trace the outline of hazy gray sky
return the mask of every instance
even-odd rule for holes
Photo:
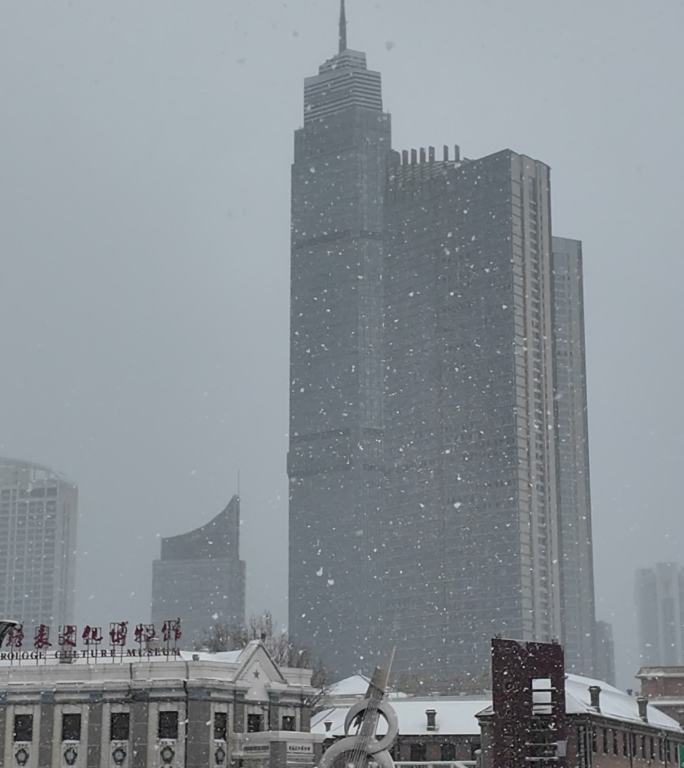
[[[152,558],[158,554],[159,539],[208,521],[229,499],[241,474],[249,610],[271,607],[280,619],[286,616],[289,227],[289,176],[293,130],[301,124],[303,78],[336,50],[337,0],[43,0],[0,0],[0,360],[0,454],[51,464],[80,485],[78,619],[93,622],[148,616]],[[684,514],[680,486],[684,449],[681,287],[684,283],[682,192],[684,117],[682,92],[684,4],[673,0],[517,0],[348,0],[350,46],[367,52],[370,67],[382,71],[386,109],[392,113],[395,148],[457,142],[469,158],[508,147],[543,160],[552,167],[554,233],[584,240],[593,499],[599,616],[614,621],[621,681],[626,686],[637,665],[633,625],[632,584],[635,566],[681,557]]]

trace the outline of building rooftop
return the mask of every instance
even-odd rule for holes
[[[222,511],[207,523],[188,532],[169,537],[162,538],[161,545],[161,560],[183,560],[206,559],[225,557],[239,557],[239,551],[240,499],[235,494]]]
[[[30,474],[33,481],[45,481],[47,480],[64,482],[69,485],[74,485],[73,481],[64,475],[44,465],[33,462],[5,457],[0,456],[0,477],[8,474],[8,471],[23,472]]]
[[[489,699],[478,697],[464,697],[419,696],[421,697],[394,698],[390,697],[390,702],[397,715],[400,735],[424,735],[440,733],[454,735],[479,735],[480,728],[476,715],[491,704]],[[311,731],[331,737],[344,735],[344,722],[348,707],[338,706],[325,709],[312,716]],[[436,729],[428,729],[426,711],[430,709],[436,710]],[[378,730],[379,735],[386,733],[386,724],[381,720]],[[326,722],[331,724],[326,729]]]
[[[665,678],[669,677],[674,678],[680,678],[684,677],[684,666],[680,665],[664,666],[655,666],[645,666],[640,669],[636,676],[638,679],[649,678]]]
[[[397,715],[400,735],[448,734],[453,735],[476,735],[481,732],[477,716],[491,711],[491,697],[409,696],[400,692],[387,696]],[[601,688],[600,700],[601,716],[621,721],[642,723],[636,698],[604,682],[568,673],[565,684],[566,710],[568,714],[599,714],[591,705],[590,686],[597,686]],[[334,704],[337,697],[340,701],[336,705],[330,706],[312,716],[311,731],[330,737],[344,736],[344,722],[349,706],[341,700],[345,697],[362,697],[366,691],[368,679],[361,675],[355,675],[332,685],[326,698]],[[647,708],[649,725],[660,728],[682,732],[678,722],[650,704]],[[427,729],[427,709],[435,710],[436,729]],[[385,724],[382,720],[377,733],[384,733]]]
[[[365,694],[371,679],[361,674],[356,674],[336,682],[331,685],[326,692],[328,698],[340,696],[353,696],[357,695],[361,696]]]
[[[79,655],[67,664],[54,658],[28,659],[21,662],[0,659],[0,690],[25,685],[39,686],[47,683],[67,687],[74,684],[81,686],[98,686],[111,683],[157,681],[185,679],[192,680],[210,680],[221,683],[240,683],[247,686],[288,687],[297,686],[312,694],[315,690],[310,687],[311,670],[278,666],[260,640],[253,640],[242,650],[214,653],[185,651],[171,652],[171,656],[159,651],[128,656],[100,658],[96,661]]]
[[[597,686],[601,687],[600,700],[601,715],[623,721],[643,722],[640,717],[636,698],[604,682],[576,675],[570,674],[566,676],[566,709],[569,714],[592,713],[596,712],[591,705],[589,686]],[[662,712],[654,706],[649,704],[647,710],[649,724],[668,729],[681,730],[679,724],[672,718]]]

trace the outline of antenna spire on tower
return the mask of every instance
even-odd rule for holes
[[[341,0],[340,10],[339,31],[339,53],[341,53],[347,49],[347,24],[346,15],[345,0]]]

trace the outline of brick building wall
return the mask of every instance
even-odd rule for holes
[[[641,681],[641,694],[649,699],[653,705],[676,720],[684,727],[684,666],[668,667],[643,667],[636,676]]]
[[[636,768],[651,768],[655,766],[679,766],[678,748],[684,744],[684,734],[673,734],[646,723],[642,726],[618,722],[612,719],[589,716],[581,717],[571,716],[568,731],[568,765],[580,768],[624,768],[628,766]]]

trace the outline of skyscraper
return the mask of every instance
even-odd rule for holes
[[[234,495],[224,510],[205,525],[184,534],[161,539],[161,558],[153,562],[152,601],[152,621],[160,626],[165,620],[181,618],[185,641],[200,641],[216,625],[245,625],[245,564],[239,556],[240,499]]]
[[[594,678],[604,681],[612,685],[616,685],[613,630],[612,625],[608,622],[599,620],[595,622],[594,639]]]
[[[76,557],[77,511],[77,488],[72,482],[48,468],[31,463],[9,459],[0,458],[0,616],[11,618],[23,623],[27,636],[40,624],[57,625],[73,622]]]
[[[382,286],[385,183],[390,144],[390,117],[383,112],[380,74],[367,69],[365,54],[347,49],[343,3],[338,54],[320,66],[318,75],[306,79],[304,95],[304,126],[296,132],[292,184],[289,479],[289,632],[300,645],[314,647],[325,659],[332,672],[346,672],[368,664],[359,658],[368,655],[377,609],[375,566],[378,515],[382,499]]]
[[[684,665],[684,570],[675,563],[657,563],[654,568],[639,569],[636,573],[635,588],[640,658],[641,665]]]
[[[559,545],[552,330],[551,232],[549,169],[544,163],[508,150],[475,160],[450,159],[448,152],[438,161],[432,148],[394,157],[388,188],[385,269],[385,452],[388,481],[384,509],[387,563],[388,623],[396,640],[398,667],[427,678],[468,671],[477,676],[488,664],[488,640],[498,633],[523,640],[548,640],[560,636]]]
[[[599,652],[601,645],[594,639],[595,629],[604,630],[595,626],[593,555],[588,437],[586,367],[585,359],[582,248],[581,241],[554,237],[552,266],[553,326],[555,354],[555,411],[558,434],[558,474],[561,550],[561,607],[566,666],[569,671],[589,675],[594,674],[594,650]]]
[[[479,159],[461,159],[460,149],[391,151],[389,116],[383,113],[380,74],[366,70],[365,55],[346,48],[346,21],[342,2],[339,52],[305,82],[304,127],[296,132],[292,188],[290,447],[290,630],[299,643],[315,647],[335,672],[353,672],[362,652],[368,658],[397,643],[396,668],[426,681],[466,674],[477,675],[488,666],[490,638],[499,633],[525,640],[567,639],[569,667],[593,668],[593,595],[580,252],[576,241],[552,240],[549,167],[542,162],[507,149]]]

